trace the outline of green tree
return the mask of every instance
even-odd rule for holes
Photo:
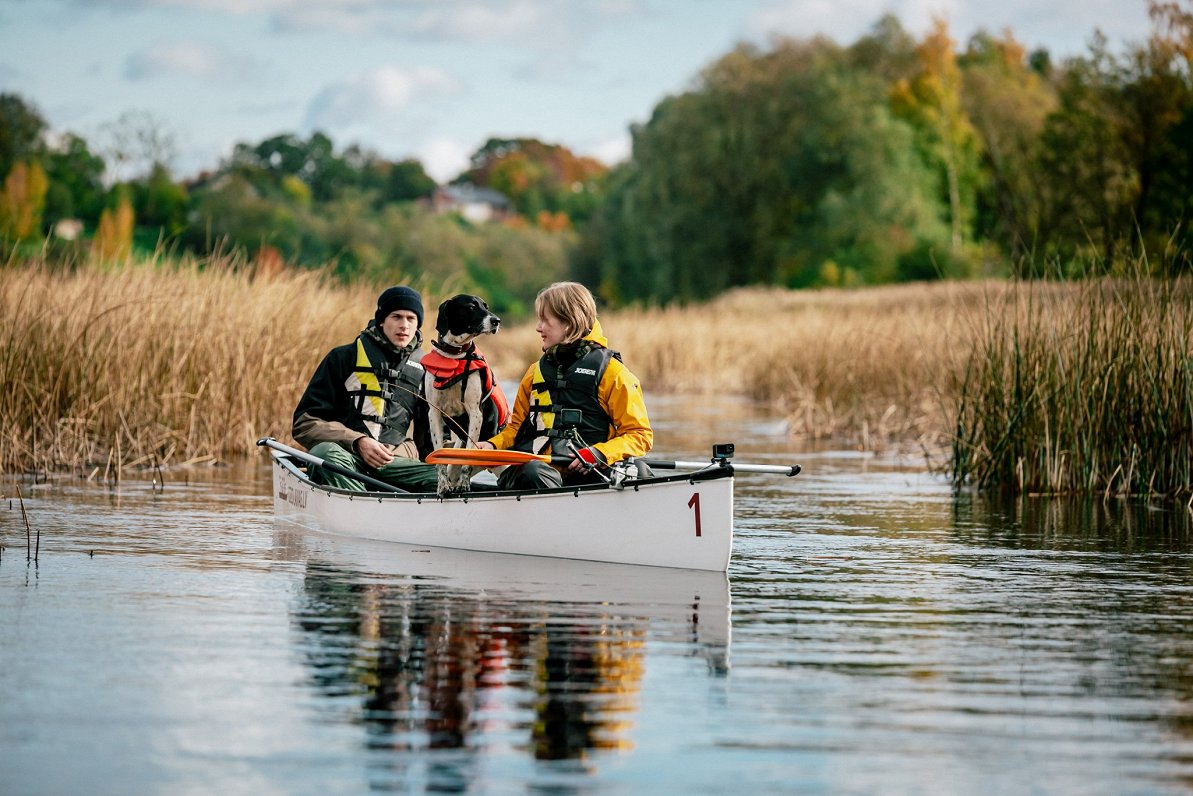
[[[1047,116],[1057,107],[1056,91],[1031,67],[1024,47],[1008,32],[997,38],[981,32],[972,37],[962,60],[963,90],[963,107],[981,142],[982,164],[985,174],[978,197],[977,237],[992,237],[1017,261],[1029,256],[1041,241],[1042,197],[1038,184],[1042,133]]]
[[[147,179],[134,185],[135,214],[142,225],[157,227],[167,235],[173,236],[184,230],[189,203],[189,198],[185,187],[175,182],[165,167],[157,163],[153,168]]]
[[[1149,4],[1153,25],[1152,34],[1144,44],[1130,49],[1124,59],[1121,78],[1125,144],[1138,180],[1132,210],[1143,249],[1161,260],[1166,258],[1169,240],[1175,235],[1183,245],[1193,242],[1188,226],[1193,217],[1193,2],[1187,2],[1185,11],[1178,2],[1160,3],[1153,0]],[[1183,253],[1186,265],[1193,254],[1186,249]]]
[[[1094,253],[1110,265],[1129,243],[1131,236],[1131,205],[1137,189],[1137,176],[1132,168],[1124,129],[1128,121],[1123,113],[1118,72],[1101,34],[1093,40],[1089,55],[1071,59],[1064,64],[1058,84],[1058,107],[1047,118],[1041,136],[1042,150],[1040,176],[1036,179],[1042,198],[1044,219],[1040,227],[1047,259],[1068,262]]]
[[[43,118],[35,107],[27,102],[18,95],[9,93],[0,93],[0,179],[3,179],[17,162],[28,162],[39,158],[43,149],[43,135],[47,127]]]
[[[838,280],[881,281],[900,277],[900,259],[941,238],[940,207],[931,190],[931,174],[914,154],[910,127],[890,115],[886,84],[878,77],[853,68],[853,54],[825,40],[779,42],[767,53],[743,45],[707,68],[692,91],[663,100],[646,125],[634,128],[633,161],[617,170],[609,181],[609,199],[581,240],[572,268],[611,301],[700,299],[738,285],[759,284],[809,285]]]
[[[291,133],[274,136],[255,145],[240,143],[234,147],[233,156],[221,171],[238,174],[246,179],[264,196],[280,196],[285,177],[297,177],[308,185],[314,202],[325,202],[339,198],[347,192],[365,189],[382,190],[384,185],[378,171],[388,166],[375,156],[353,145],[337,156],[332,140],[325,134],[316,130],[307,140]]]
[[[46,200],[45,223],[49,226],[64,218],[79,218],[93,225],[97,223],[104,204],[106,192],[102,182],[105,166],[103,159],[91,152],[86,141],[75,135],[67,133],[46,155],[46,173],[50,184]]]
[[[917,131],[928,159],[941,170],[949,212],[952,253],[959,256],[966,240],[970,239],[980,172],[979,163],[980,141],[963,106],[961,93],[962,81],[953,40],[944,21],[937,19],[932,30],[916,48],[921,68],[912,78],[899,81],[892,91],[892,104],[897,114],[911,122]]]
[[[891,14],[886,14],[873,25],[869,32],[848,48],[848,57],[853,68],[867,74],[877,77],[890,85],[912,77],[916,72],[919,62],[914,38],[904,29],[898,18]]]
[[[432,194],[437,184],[434,179],[427,175],[421,162],[413,159],[407,159],[389,165],[385,172],[381,196],[382,202],[407,202],[428,197]]]
[[[1103,35],[1096,36],[1087,55],[1067,61],[1060,69],[1057,110],[1047,118],[1043,134],[1042,178],[1038,182],[1047,196],[1045,227],[1053,234],[1048,246],[1063,262],[1078,253],[1095,253],[1107,269],[1116,269],[1146,253],[1148,262],[1170,268],[1189,268],[1189,225],[1193,203],[1193,58],[1193,6],[1189,3],[1151,3],[1153,30],[1148,40],[1115,55]]]
[[[581,224],[589,218],[600,201],[607,167],[592,158],[578,156],[565,147],[529,138],[503,139],[489,139],[471,158],[471,167],[460,180],[496,190],[509,197],[518,213],[533,222],[541,213],[565,213],[572,223]]]
[[[286,261],[310,264],[320,264],[325,251],[317,251],[310,254],[304,251],[304,230],[311,229],[310,218],[299,214],[293,207],[262,195],[251,181],[240,173],[215,176],[209,183],[194,187],[191,218],[182,236],[183,242],[192,250],[204,253],[230,249],[250,255],[265,245],[276,246]]]

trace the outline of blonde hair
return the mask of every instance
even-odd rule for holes
[[[565,338],[562,342],[571,343],[584,337],[591,332],[597,319],[597,311],[595,301],[590,291],[582,284],[575,282],[556,282],[541,290],[535,299],[535,313],[540,318],[549,313],[561,321],[565,329]]]

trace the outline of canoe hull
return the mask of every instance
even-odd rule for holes
[[[367,539],[467,550],[725,572],[731,555],[734,481],[731,470],[654,479],[620,490],[604,487],[519,494],[475,492],[464,498],[349,492],[314,485],[285,455],[272,451],[275,513],[311,530]]]

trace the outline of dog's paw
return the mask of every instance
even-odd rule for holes
[[[451,486],[454,491],[461,492],[466,492],[470,490],[472,468],[468,466],[460,466],[453,479],[451,479]]]

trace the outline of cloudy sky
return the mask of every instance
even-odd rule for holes
[[[54,130],[78,133],[101,153],[117,119],[128,113],[151,121],[175,140],[175,175],[188,176],[217,165],[236,142],[256,143],[274,134],[325,131],[339,148],[355,142],[390,159],[417,157],[441,182],[457,175],[488,137],[535,137],[611,163],[628,155],[630,124],[645,121],[661,98],[685,90],[702,68],[743,40],[765,45],[772,36],[827,35],[842,43],[854,42],[885,12],[893,12],[914,35],[923,34],[935,14],[948,19],[954,36],[962,41],[981,28],[995,33],[1009,27],[1028,48],[1047,47],[1057,57],[1082,53],[1096,29],[1115,43],[1143,40],[1149,30],[1145,0],[579,0],[0,0],[0,91],[16,93],[36,107]]]

